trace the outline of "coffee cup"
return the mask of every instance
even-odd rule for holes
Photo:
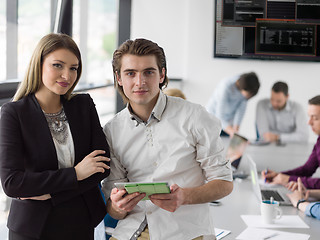
[[[277,201],[273,201],[272,199],[270,200],[266,200],[262,201],[261,206],[261,214],[263,222],[267,224],[273,224],[276,219],[280,219],[282,215],[282,211],[280,207],[279,206],[279,202]]]

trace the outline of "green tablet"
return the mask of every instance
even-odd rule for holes
[[[153,194],[157,194],[170,193],[170,189],[168,183],[166,182],[118,182],[120,183],[115,183],[115,186],[119,189],[124,189],[130,194],[135,192],[146,193],[146,197],[145,197],[141,200],[149,200],[148,196]]]

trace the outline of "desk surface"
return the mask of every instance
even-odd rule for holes
[[[220,200],[222,205],[218,206],[211,206],[210,209],[212,211],[214,222],[214,227],[232,231],[231,233],[222,239],[228,240],[235,239],[243,231],[248,227],[242,219],[241,215],[260,215],[260,206],[259,202],[257,198],[254,194],[252,188],[250,179],[246,179],[241,182],[235,181],[234,184],[234,189],[232,193],[226,197]],[[309,234],[310,236],[309,240],[318,240],[320,235],[320,221],[315,219],[311,217],[306,216],[300,211],[293,207],[287,206],[281,206],[284,215],[299,215],[303,220],[310,228],[306,229],[282,228],[275,228],[274,230],[291,232],[296,233],[300,233]]]
[[[312,143],[306,143],[302,144],[294,143],[289,143],[284,146],[278,146],[275,144],[271,144],[263,146],[259,146],[249,145],[245,151],[245,153],[250,155],[256,163],[257,167],[259,171],[268,168],[272,169],[276,171],[283,171],[295,168],[304,164],[308,159],[312,151],[314,144]]]
[[[255,162],[257,166],[258,172],[267,168],[271,169],[275,171],[284,171],[292,169],[302,165],[307,161],[313,149],[315,143],[288,143],[284,146],[278,146],[274,143],[271,144],[259,146],[249,144],[245,150],[244,154],[249,154]],[[227,151],[230,139],[229,137],[221,137],[225,147],[225,151]],[[242,163],[240,163],[241,170],[245,170],[245,166],[242,166]],[[320,173],[318,176],[320,177]]]
[[[243,231],[247,228],[247,226],[240,216],[243,215],[260,215],[260,203],[253,191],[250,178],[241,181],[243,182],[234,181],[234,188],[232,193],[221,200],[221,206],[210,206],[213,215],[215,227],[232,231],[232,232],[223,239],[229,240],[234,239]],[[306,162],[313,149],[314,143],[296,144],[298,143],[289,143],[284,146],[279,146],[272,144],[261,146],[248,145],[245,151],[245,154],[249,154],[256,163],[259,172],[267,168],[277,171],[282,171],[291,169],[300,166]],[[310,240],[319,239],[320,233],[320,221],[310,217],[305,216],[304,213],[293,207],[287,206],[281,206],[284,215],[299,215],[310,228],[307,229],[277,228],[275,230],[292,232],[310,234]],[[246,161],[242,161],[240,164],[239,169],[246,172],[248,168]],[[227,149],[229,142],[229,138],[222,138],[226,149]],[[319,171],[314,175],[320,176]]]

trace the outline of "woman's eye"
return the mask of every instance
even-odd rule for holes
[[[79,69],[75,67],[72,67],[71,70],[73,71],[77,71]]]
[[[53,64],[53,66],[57,68],[61,68],[63,66],[61,64],[57,63]]]

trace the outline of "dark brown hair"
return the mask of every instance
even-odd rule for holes
[[[239,89],[240,90],[244,90],[250,93],[252,98],[254,96],[257,94],[260,87],[260,84],[257,76],[256,73],[252,72],[248,72],[250,73],[245,73],[241,75],[237,81],[237,85]]]
[[[286,96],[288,96],[288,85],[284,82],[279,81],[277,82],[273,85],[272,90],[273,91],[276,93],[280,93],[281,92]]]
[[[318,95],[314,97],[309,100],[308,103],[311,105],[320,105],[320,95]]]

